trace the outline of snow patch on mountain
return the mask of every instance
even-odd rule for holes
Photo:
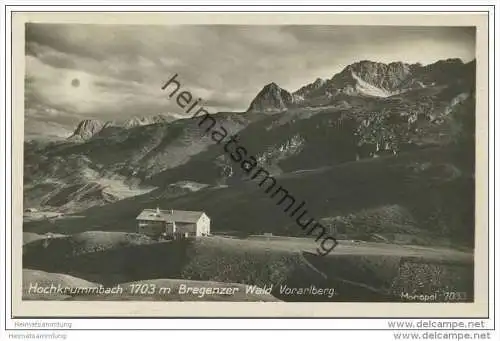
[[[365,81],[353,72],[352,77],[356,80],[357,84],[355,86],[356,93],[357,93],[369,96],[380,97],[388,97],[398,92],[392,92],[388,90],[375,86]]]

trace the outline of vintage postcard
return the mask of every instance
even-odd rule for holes
[[[441,13],[414,14],[392,13],[352,14],[331,13],[16,13],[13,17],[13,35],[14,151],[13,284],[13,314],[19,316],[115,316],[210,317],[326,317],[410,316],[476,317],[487,316],[488,291],[487,254],[487,135],[488,95],[487,14]]]

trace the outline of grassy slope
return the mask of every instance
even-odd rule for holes
[[[303,238],[273,238],[269,240],[255,239],[246,240],[218,237],[208,237],[188,242],[175,242],[145,243],[126,246],[117,242],[112,246],[97,248],[83,248],[74,242],[67,243],[73,250],[63,249],[60,238],[45,248],[36,248],[36,242],[31,243],[29,251],[25,253],[23,261],[25,267],[59,273],[66,273],[94,282],[110,286],[126,282],[157,280],[168,278],[211,282],[238,283],[266,287],[273,286],[272,294],[282,300],[303,300],[362,301],[397,300],[402,292],[418,292],[418,288],[426,294],[434,290],[466,291],[472,298],[472,254],[435,248],[422,248],[374,243],[362,243],[358,245],[342,243],[328,257],[320,257],[313,254],[316,246],[313,241]],[[303,297],[293,297],[280,294],[280,285],[292,287],[308,287],[313,284],[318,288],[335,288],[338,294],[331,298],[309,296]],[[87,240],[83,245],[94,245],[110,239],[97,238],[99,233],[85,233]],[[117,232],[115,240],[124,240]],[[77,235],[76,239],[82,241],[82,235]],[[71,235],[66,241],[73,240]]]
[[[354,228],[347,231],[347,237],[369,240],[375,233],[389,240],[396,239],[397,234],[414,236],[408,241],[426,244],[448,239],[453,241],[452,245],[473,245],[474,236],[473,225],[474,210],[473,203],[474,181],[465,175],[456,175],[452,150],[438,148],[403,154],[399,156],[358,161],[337,166],[286,174],[278,178],[280,184],[294,195],[298,203],[304,199],[309,214],[317,219],[348,216]],[[283,208],[275,205],[277,201],[269,198],[256,182],[248,181],[225,188],[209,188],[174,198],[163,197],[163,192],[159,190],[102,207],[95,207],[82,212],[83,219],[61,219],[52,224],[44,222],[24,223],[24,231],[37,233],[48,232],[73,233],[90,230],[119,231],[135,232],[135,218],[142,209],[156,207],[205,211],[212,219],[212,232],[233,230],[248,234],[267,232],[285,235],[303,236],[303,231],[283,212]],[[394,213],[394,206],[400,211]]]

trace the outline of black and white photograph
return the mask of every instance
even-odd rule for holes
[[[65,23],[32,21],[24,25],[24,136],[22,210],[22,301],[204,301],[245,302],[347,302],[468,303],[475,302],[476,180],[476,32],[475,26],[289,25],[202,24],[198,25],[155,24]]]

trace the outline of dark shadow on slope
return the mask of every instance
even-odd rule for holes
[[[36,241],[30,244],[30,251],[23,254],[23,267],[50,272],[69,274],[90,281],[101,283],[106,286],[111,286],[123,282],[160,278],[177,278],[188,258],[185,252],[190,241],[160,242],[151,244],[122,247],[114,249],[86,253],[74,255],[70,243],[62,243],[58,240],[54,240],[51,248],[44,248],[43,241]]]
[[[406,295],[436,295],[436,302],[454,302],[448,298],[447,293],[464,293],[462,302],[472,302],[474,297],[474,266],[472,260],[461,260],[439,259],[430,256],[414,257],[409,257],[381,255],[338,255],[332,254],[326,257],[322,257],[311,253],[304,253],[304,257],[312,264],[323,273],[330,285],[337,288],[337,301],[368,302],[380,301],[389,302],[402,302],[407,301]]]

